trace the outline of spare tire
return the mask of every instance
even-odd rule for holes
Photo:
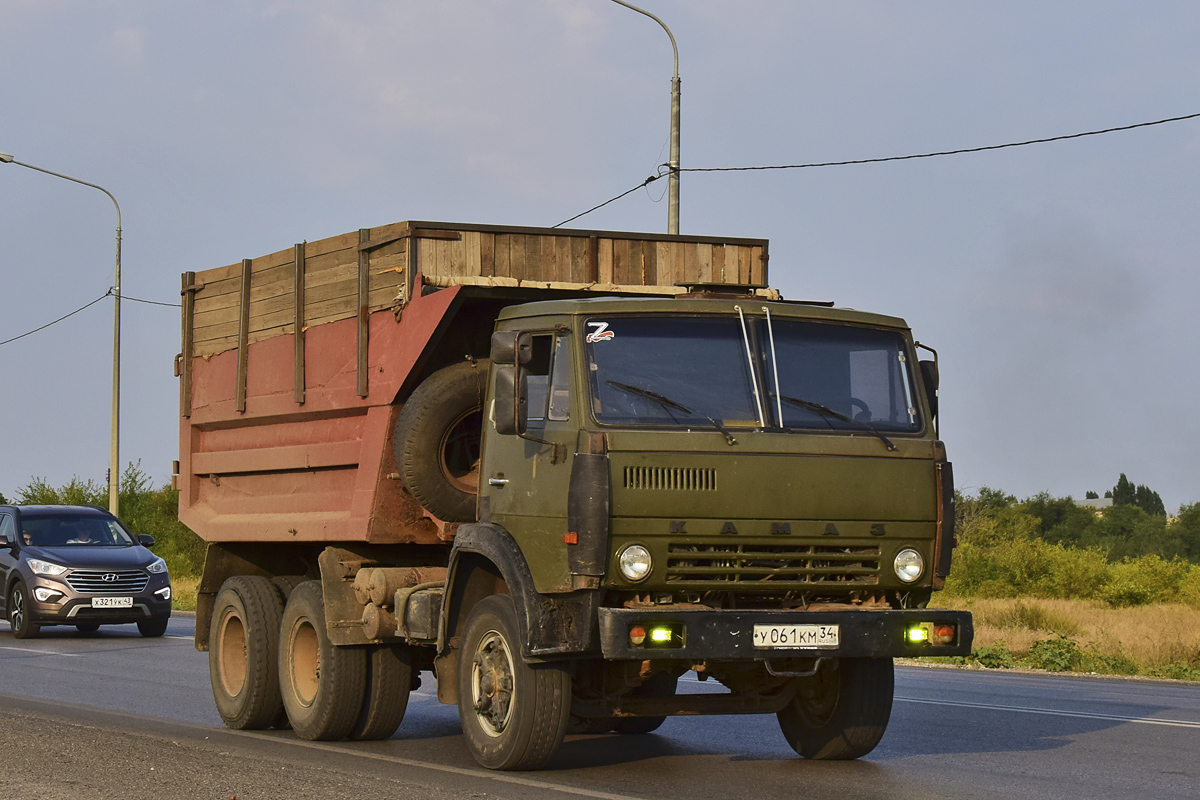
[[[397,417],[393,441],[397,469],[408,489],[429,512],[445,522],[470,522],[476,519],[484,399],[489,365],[488,359],[474,362],[464,362],[441,369],[427,378],[415,389]]]

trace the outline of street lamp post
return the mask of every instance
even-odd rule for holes
[[[112,381],[112,403],[109,484],[109,511],[116,516],[119,510],[119,421],[120,375],[121,247],[122,232],[120,207],[115,197],[107,190],[95,184],[15,160],[12,155],[0,153],[0,163],[10,163],[96,189],[104,193],[115,205],[117,216],[114,297],[114,325]]]
[[[653,14],[622,0],[612,0],[616,3],[651,18],[662,27],[670,39],[674,53],[674,71],[672,81],[671,104],[671,119],[668,196],[668,234],[679,234],[679,228],[680,110],[680,82],[678,66],[679,58],[675,38],[665,23]]]

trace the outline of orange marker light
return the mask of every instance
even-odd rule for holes
[[[630,643],[635,646],[640,646],[645,642],[646,636],[646,630],[641,626],[634,625],[629,631],[629,635]]]

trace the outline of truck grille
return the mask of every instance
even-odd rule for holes
[[[144,590],[148,582],[148,575],[140,570],[102,571],[90,570],[76,570],[67,576],[66,581],[74,591],[83,593],[104,594],[135,594]]]
[[[852,546],[848,547],[741,543],[699,544],[669,543],[665,580],[698,588],[720,588],[735,584],[748,588],[749,584],[769,585],[778,589],[782,584],[838,586],[844,587],[848,584],[873,585],[878,583],[880,551],[878,546]]]
[[[717,487],[716,469],[702,468],[624,467],[624,488],[644,490],[707,491],[716,491]]]

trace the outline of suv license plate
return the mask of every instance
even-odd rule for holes
[[[756,648],[835,648],[839,646],[839,625],[799,624],[769,625],[758,624],[753,627],[753,643]]]
[[[133,598],[130,596],[122,596],[118,597],[92,597],[91,608],[131,608],[133,604]]]

